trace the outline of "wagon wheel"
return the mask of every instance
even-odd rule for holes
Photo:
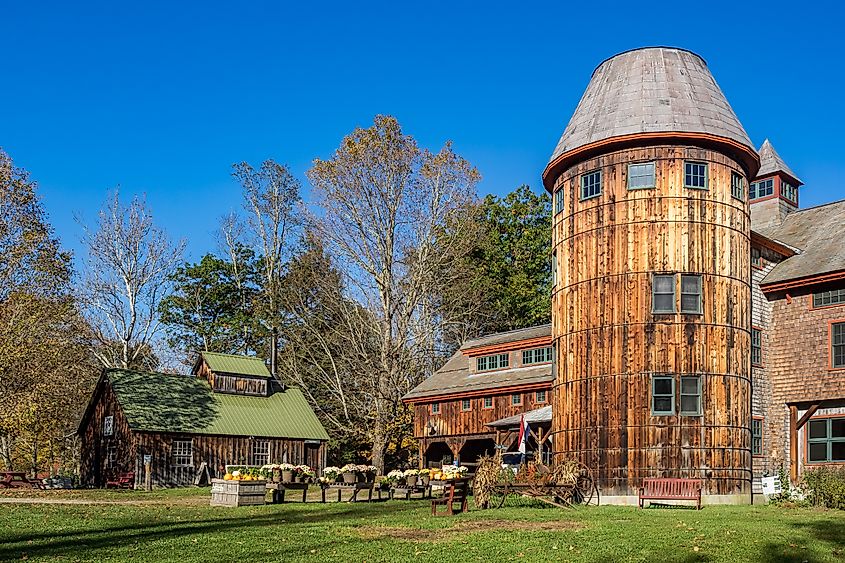
[[[594,480],[590,469],[582,464],[580,470],[579,474],[574,486],[574,490],[573,501],[579,503],[588,505],[592,502],[594,497],[598,499],[598,490]]]
[[[496,508],[502,508],[509,494],[509,488],[507,484],[502,487],[502,491],[500,492],[497,487],[495,491],[491,495],[491,499],[490,504],[496,506]],[[497,495],[501,496],[497,499]]]

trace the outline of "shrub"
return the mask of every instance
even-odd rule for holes
[[[809,502],[816,506],[845,510],[845,467],[822,467],[804,472],[803,483]]]

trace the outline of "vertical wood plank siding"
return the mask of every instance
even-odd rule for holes
[[[93,410],[85,425],[81,430],[81,445],[80,478],[83,485],[96,486],[104,486],[106,481],[117,477],[121,474],[133,470],[135,454],[134,445],[131,431],[118,403],[110,385],[105,381],[100,381],[94,393]],[[111,436],[104,436],[104,420],[106,416],[113,416],[113,432]],[[114,465],[108,465],[108,450],[112,445],[115,449],[116,456]]]
[[[580,459],[594,470],[604,495],[634,495],[645,476],[701,477],[707,494],[751,493],[750,403],[751,399],[750,358],[751,301],[750,284],[750,214],[748,204],[731,197],[731,172],[746,176],[739,164],[721,153],[696,147],[669,145],[616,151],[575,165],[556,179],[555,190],[564,201],[564,212],[554,217],[553,242],[560,277],[553,291],[553,335],[558,351],[552,439],[556,457]],[[651,374],[701,375],[703,416],[680,416],[650,416]],[[662,272],[701,274],[703,315],[654,315],[651,311],[651,275]],[[654,161],[657,188],[627,190],[627,164]],[[708,163],[708,191],[684,188],[684,160]],[[602,170],[602,195],[579,202],[580,174],[597,169]]]

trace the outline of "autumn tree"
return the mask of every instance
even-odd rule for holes
[[[307,174],[314,188],[314,200],[318,210],[314,219],[320,236],[342,270],[347,291],[367,314],[351,319],[346,325],[358,327],[355,332],[362,339],[372,339],[372,346],[361,340],[354,348],[365,352],[356,382],[366,400],[373,462],[382,471],[385,453],[392,438],[407,434],[407,426],[394,430],[393,421],[410,420],[400,398],[430,373],[430,356],[443,326],[451,321],[430,308],[437,276],[449,271],[443,265],[457,257],[451,250],[463,244],[461,215],[474,198],[479,173],[447,143],[436,154],[420,147],[412,137],[403,133],[395,117],[377,116],[372,128],[358,128],[346,137],[329,160],[317,159]]]
[[[83,241],[87,254],[80,295],[98,344],[94,350],[96,357],[105,367],[138,368],[154,369],[145,359],[152,357],[150,353],[160,328],[158,309],[162,300],[166,298],[171,288],[170,276],[180,261],[185,241],[174,244],[162,229],[156,226],[149,208],[143,199],[136,197],[126,207],[120,202],[118,191],[109,195],[98,216],[96,228],[92,229],[83,223],[84,234]]]

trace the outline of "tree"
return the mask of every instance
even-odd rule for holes
[[[456,257],[452,253],[438,251],[463,241],[461,215],[474,198],[474,188],[480,176],[475,168],[454,152],[448,142],[437,154],[421,149],[413,138],[404,134],[395,118],[377,115],[373,126],[367,129],[358,128],[346,137],[329,160],[316,159],[309,173],[319,212],[314,219],[321,237],[341,268],[349,293],[367,314],[350,318],[346,325],[354,329],[361,339],[373,339],[371,347],[361,340],[354,349],[368,352],[361,364],[358,380],[368,404],[373,464],[382,470],[389,442],[407,433],[407,427],[393,428],[393,421],[407,419],[401,397],[429,373],[430,355],[438,339],[441,327],[451,321],[430,308],[438,275],[445,271],[445,264]],[[344,312],[351,316],[357,308]]]
[[[83,224],[84,234],[83,243],[87,251],[81,297],[88,320],[93,328],[98,345],[93,353],[105,367],[138,368],[152,369],[156,366],[144,365],[143,359],[148,356],[160,327],[158,309],[161,302],[168,294],[171,286],[170,275],[180,261],[185,241],[173,244],[164,232],[154,224],[151,212],[143,200],[135,196],[127,207],[122,205],[116,191],[108,197],[98,217],[96,230],[92,230]]]

